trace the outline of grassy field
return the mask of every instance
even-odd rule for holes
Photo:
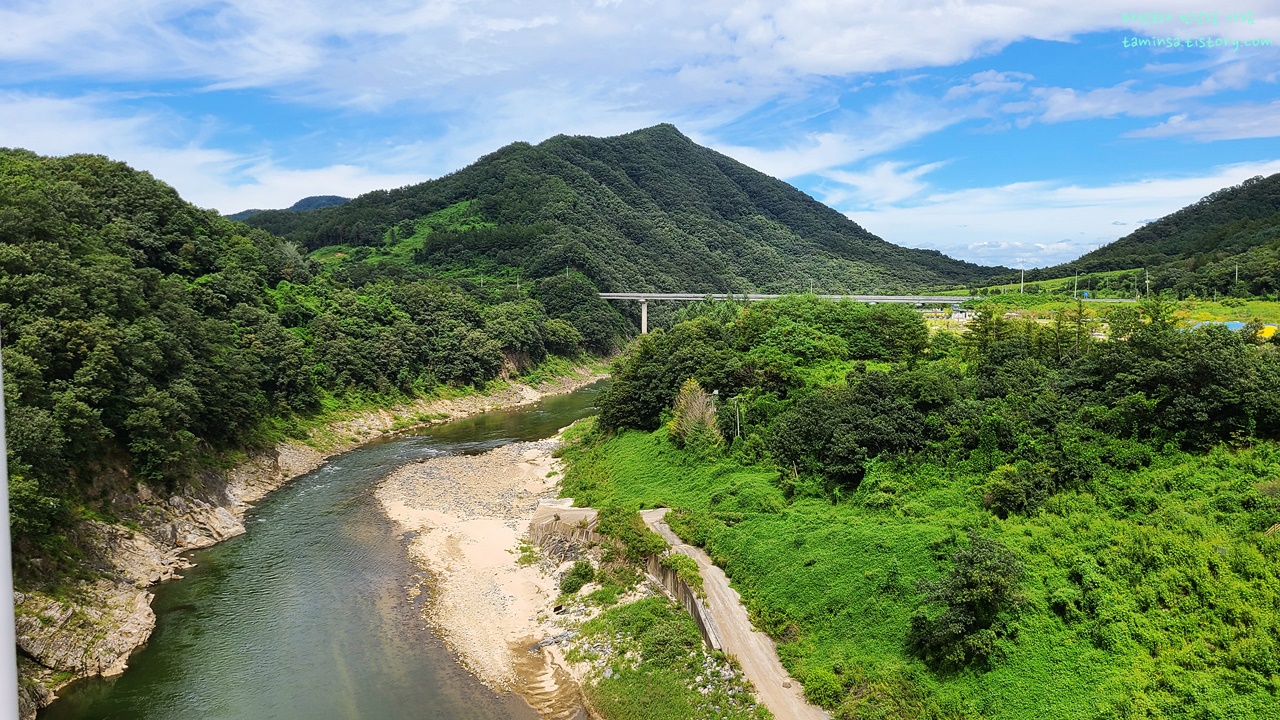
[[[838,688],[836,717],[1045,719],[1122,718],[1275,718],[1280,714],[1280,658],[1272,655],[1280,616],[1280,533],[1266,535],[1280,491],[1280,448],[1273,444],[1194,457],[1171,449],[1157,458],[1138,449],[1128,463],[1083,488],[1057,493],[1038,514],[1000,520],[982,505],[986,473],[969,467],[944,468],[928,463],[882,463],[842,502],[783,495],[778,469],[751,465],[745,452],[696,455],[674,447],[662,429],[652,433],[627,431],[606,438],[587,432],[571,450],[563,490],[581,505],[615,503],[636,507],[675,506],[671,525],[689,541],[704,546],[732,578],[758,625],[778,639],[782,661],[808,688]],[[1002,639],[991,664],[946,672],[931,671],[908,648],[906,638],[911,616],[920,605],[919,581],[939,578],[970,527],[999,540],[1018,555],[1027,568],[1011,638]]]
[[[1175,319],[1188,325],[1203,321],[1227,321],[1258,322],[1264,324],[1280,324],[1280,301],[1251,299],[1223,298],[1218,301],[1193,299],[1176,301],[1173,315]],[[1044,294],[1020,294],[993,295],[981,301],[966,301],[965,307],[974,307],[983,303],[989,303],[1007,311],[1015,311],[1024,316],[1044,320],[1051,319],[1055,314],[1076,311],[1078,302],[1067,296]],[[1087,317],[1103,320],[1112,309],[1126,305],[1113,303],[1085,302],[1081,306]]]

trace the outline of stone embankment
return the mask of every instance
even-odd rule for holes
[[[245,533],[244,512],[270,492],[319,467],[326,459],[391,433],[455,419],[497,408],[529,404],[547,395],[568,392],[603,377],[584,368],[576,374],[536,389],[513,382],[493,394],[446,400],[420,401],[389,409],[365,412],[315,430],[307,441],[291,441],[252,455],[228,472],[204,471],[164,498],[120,468],[94,480],[110,500],[110,512],[128,525],[88,520],[75,529],[77,546],[86,551],[82,564],[100,577],[92,582],[82,582],[55,597],[39,591],[15,592],[16,626],[19,655],[21,718],[34,718],[36,711],[54,700],[57,689],[78,678],[122,673],[132,652],[147,641],[155,623],[148,586],[178,576],[188,565],[182,554]]]
[[[791,678],[779,661],[774,642],[765,634],[753,629],[739,594],[730,587],[728,578],[703,550],[686,544],[666,525],[665,518],[668,508],[640,512],[646,524],[670,543],[671,552],[687,555],[697,563],[703,583],[702,592],[697,592],[656,556],[648,557],[646,567],[650,582],[688,609],[709,648],[723,651],[737,660],[744,675],[752,682],[758,700],[777,717],[798,720],[829,720],[829,714],[805,700],[801,684]],[[571,508],[572,499],[543,502],[532,517],[529,527],[530,540],[546,546],[561,538],[576,542],[604,544],[612,541],[596,533],[597,512],[593,508]]]

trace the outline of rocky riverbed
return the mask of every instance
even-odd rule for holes
[[[388,516],[404,530],[410,555],[429,576],[424,616],[468,669],[493,689],[520,691],[544,717],[571,717],[579,712],[580,702],[577,686],[549,652],[529,651],[543,638],[562,636],[573,619],[555,615],[550,606],[559,593],[560,562],[539,562],[539,553],[522,542],[539,501],[556,497],[552,452],[559,443],[554,440],[510,444],[481,455],[446,456],[407,465],[392,473],[377,489],[377,496]]]

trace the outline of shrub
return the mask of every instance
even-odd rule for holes
[[[696,561],[688,556],[683,554],[672,552],[664,556],[661,561],[663,565],[676,571],[677,575],[698,594],[702,595],[703,580]]]
[[[648,528],[638,512],[616,506],[606,506],[599,509],[597,517],[597,528],[600,533],[621,541],[626,558],[632,562],[642,562],[647,555],[660,554],[669,548],[666,541],[659,535]]]
[[[711,397],[694,378],[689,378],[684,382],[674,402],[672,419],[669,424],[669,436],[674,444],[680,447],[689,446],[694,447],[717,446],[723,443],[723,438],[716,424],[716,414],[714,404]]]
[[[844,688],[839,679],[829,670],[825,668],[809,670],[804,676],[804,692],[806,699],[813,703],[826,708],[833,708],[842,698],[844,694]]]
[[[1014,513],[1025,513],[1038,507],[1048,496],[1050,488],[1049,477],[1038,468],[1034,468],[1024,462],[1017,465],[1001,465],[988,475],[983,497],[983,504],[1003,519]]]
[[[999,542],[970,530],[968,546],[958,549],[952,556],[953,567],[947,575],[936,581],[922,581],[923,603],[912,617],[908,640],[917,653],[929,664],[936,667],[958,667],[975,661],[984,662],[993,654],[997,641],[1004,633],[1003,614],[1020,604],[1018,587],[1024,573],[1023,566],[1013,552]],[[941,606],[941,612],[931,613],[930,606]]]
[[[586,560],[579,560],[564,575],[560,581],[559,588],[563,594],[575,594],[586,584],[594,579],[595,571],[591,563]]]

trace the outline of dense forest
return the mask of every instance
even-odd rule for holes
[[[532,283],[478,285],[438,274],[425,265],[377,265],[339,259],[320,265],[299,246],[194,207],[151,176],[100,156],[41,157],[23,150],[1,150],[0,155],[0,298],[13,536],[20,583],[74,569],[74,551],[64,533],[79,517],[111,517],[100,481],[104,471],[123,469],[133,478],[164,489],[230,450],[264,444],[299,432],[307,417],[328,409],[425,395],[442,386],[482,385],[504,373],[520,372],[554,353],[572,357],[584,351],[609,353],[633,331],[582,274],[555,274]]]
[[[1158,297],[1110,311],[1110,340],[1094,340],[1079,306],[1045,323],[1006,319],[1002,311],[985,306],[964,336],[928,332],[921,317],[909,309],[824,302],[809,296],[755,304],[709,303],[683,310],[683,322],[642,337],[618,364],[595,426],[569,450],[563,492],[578,504],[627,510],[665,506],[673,530],[705,549],[732,578],[757,626],[776,638],[780,657],[811,699],[842,718],[1272,718],[1280,704],[1280,356],[1280,346],[1217,326],[1187,331],[1170,319],[1171,305]]]
[[[366,194],[342,205],[305,213],[278,211],[254,214],[247,222],[311,249],[334,245],[383,247],[416,235],[422,218],[465,202],[485,223],[436,240],[419,260],[461,268],[490,267],[490,272],[540,277],[569,268],[581,272],[603,290],[642,290],[730,292],[759,291],[897,292],[933,285],[974,283],[997,270],[954,260],[933,251],[906,249],[884,241],[791,186],[692,142],[671,125],[661,125],[620,136],[605,138],[557,136],[537,145],[513,143],[450,175],[418,185]]]
[[[1086,280],[1084,286],[1111,290],[1114,278],[1105,277],[1113,271],[1134,270],[1142,272],[1141,284],[1134,285],[1131,276],[1123,279],[1130,296],[1148,291],[1155,292],[1168,291],[1181,298],[1192,296],[1203,298],[1219,295],[1242,297],[1280,295],[1280,173],[1266,178],[1260,176],[1218,191],[1185,208],[1142,226],[1131,234],[1066,264],[1026,271],[1026,281],[1071,277],[1077,273]],[[1015,273],[1001,273],[987,280],[986,285],[1017,284],[1021,278]]]

